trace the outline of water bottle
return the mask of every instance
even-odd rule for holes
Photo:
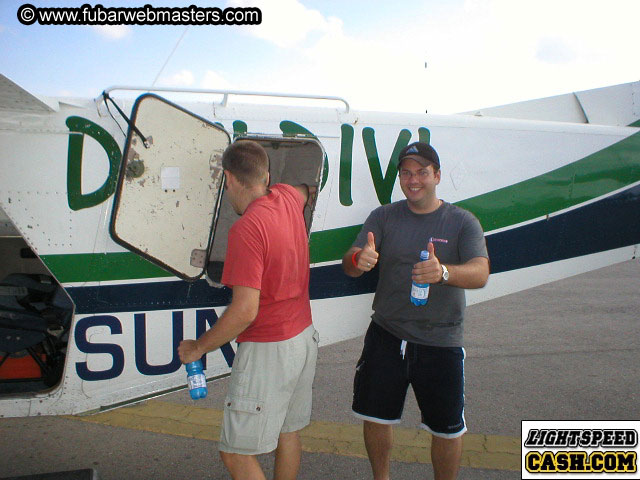
[[[423,284],[419,284],[414,281],[412,281],[411,295],[410,299],[412,304],[417,306],[426,305],[428,301],[429,287],[431,286],[427,283]],[[420,262],[425,261],[429,259],[429,254],[427,250],[422,250],[420,253]]]
[[[206,379],[204,374],[201,359],[193,362],[186,364],[187,375],[188,384],[191,398],[195,400],[206,397],[208,392],[207,388]]]

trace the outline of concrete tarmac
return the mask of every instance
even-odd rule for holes
[[[634,260],[468,307],[466,321],[466,419],[468,427],[459,479],[519,479],[521,420],[640,420],[640,368],[640,263]],[[69,470],[93,469],[101,480],[228,478],[216,451],[221,411],[227,379],[209,383],[209,397],[194,403],[184,390],[135,405],[91,416],[16,418],[0,419],[0,478]],[[304,451],[299,479],[371,479],[370,468],[364,452],[360,423],[350,412],[354,368],[362,346],[362,337],[321,348],[315,384],[312,424],[302,432]],[[433,478],[429,455],[429,435],[416,429],[421,419],[413,396],[409,396],[402,423],[397,429],[391,478]],[[273,469],[273,454],[259,457],[268,478]]]

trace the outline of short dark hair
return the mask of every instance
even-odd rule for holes
[[[267,182],[269,167],[269,159],[267,154],[263,147],[256,142],[249,140],[240,140],[231,144],[224,152],[222,158],[222,167],[233,174],[243,186],[252,186],[258,184]]]

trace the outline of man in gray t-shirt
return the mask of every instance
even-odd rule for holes
[[[399,423],[408,385],[412,385],[422,414],[422,427],[433,434],[431,455],[436,479],[456,478],[462,450],[462,436],[466,431],[464,420],[464,378],[462,338],[466,288],[481,288],[486,284],[489,273],[489,263],[483,231],[478,221],[470,212],[438,199],[435,190],[441,179],[440,163],[436,151],[428,144],[417,142],[406,146],[399,154],[400,186],[407,199],[379,207],[369,215],[353,245],[343,258],[343,269],[349,276],[356,277],[377,267],[379,271],[379,280],[373,304],[372,322],[366,335],[364,349],[356,369],[353,410],[356,416],[363,419],[365,443],[375,478],[389,478],[390,456],[392,444],[392,424]],[[427,305],[417,306],[410,302],[411,280],[419,284],[431,283]],[[429,260],[419,261],[420,250],[429,251]]]

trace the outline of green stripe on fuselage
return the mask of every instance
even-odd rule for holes
[[[481,195],[457,202],[457,205],[474,213],[480,221],[485,231],[490,231],[516,224],[547,215],[585,202],[619,189],[640,180],[640,133],[636,133],[613,145],[573,163],[536,177]]]
[[[148,278],[173,277],[174,275],[131,252],[124,252],[120,253],[103,253],[48,255],[42,255],[42,260],[60,282],[65,283],[71,283]]]
[[[640,133],[636,133],[613,145],[566,166],[524,181],[455,203],[476,215],[487,232],[541,217],[583,203],[624,187],[640,180]],[[174,276],[133,253],[118,253],[43,255],[42,259],[58,280],[64,283],[169,277]],[[312,233],[310,244],[312,263],[339,260],[348,249],[362,226],[355,225]]]

